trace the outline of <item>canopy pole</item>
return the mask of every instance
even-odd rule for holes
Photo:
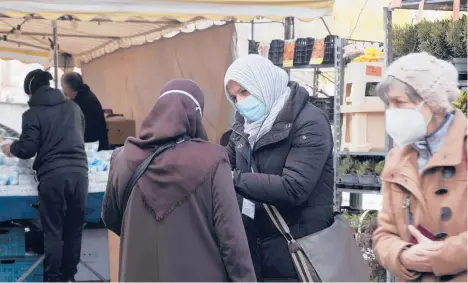
[[[284,26],[284,39],[287,40],[294,39],[294,18],[292,17],[288,17],[285,19]]]
[[[53,49],[54,55],[53,53],[54,72],[54,76],[55,88],[58,89],[58,53],[57,34],[57,25],[55,20],[52,21],[53,35],[52,33],[53,39]]]
[[[255,41],[253,40],[255,40],[254,35],[254,20],[252,20],[251,23],[251,40]]]

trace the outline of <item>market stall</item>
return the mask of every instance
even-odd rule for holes
[[[82,1],[68,1],[62,4],[55,1],[1,1],[0,9],[0,59],[15,59],[25,62],[39,63],[46,67],[54,66],[66,69],[76,66],[84,66],[86,76],[86,68],[108,54],[114,55],[121,50],[154,42],[158,39],[172,37],[177,34],[206,29],[213,26],[224,25],[226,21],[250,21],[258,17],[274,20],[281,20],[287,17],[294,17],[304,20],[311,20],[330,14],[333,6],[333,0],[297,1],[243,1],[239,4],[221,0],[204,1],[192,0],[167,2],[163,1],[137,1],[123,0],[110,2],[97,0],[86,3]],[[31,161],[23,162],[3,157],[0,174],[0,208],[8,208],[8,212],[0,211],[1,217],[0,221],[23,221],[37,218],[37,185],[34,175],[30,168]],[[90,168],[90,182],[87,215],[87,222],[99,222],[102,197],[107,181],[109,159],[111,152],[96,153],[93,145],[87,145],[88,160]],[[14,254],[0,254],[0,256],[13,256],[12,263],[13,277],[1,277],[0,281],[42,281],[41,264],[43,256],[23,257],[25,250],[23,245],[17,249]],[[108,280],[109,276],[102,276],[86,262],[81,262],[96,277],[83,280]],[[225,63],[229,64],[233,58],[232,54],[225,52]],[[106,67],[117,69],[121,66],[118,61]],[[23,263],[25,258],[29,260],[29,264]],[[116,12],[116,4],[121,5]],[[55,73],[56,85],[57,87],[57,73]]]

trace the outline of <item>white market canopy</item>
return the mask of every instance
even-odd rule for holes
[[[53,19],[56,23],[59,51],[73,56],[75,62],[88,62],[103,55],[120,49],[155,41],[162,37],[169,37],[181,32],[188,32],[222,24],[226,21],[250,21],[256,18],[264,18],[272,20],[282,20],[287,17],[294,17],[302,21],[308,21],[332,14],[334,0],[189,0],[168,0],[40,0],[36,1],[4,0],[0,3],[0,59],[15,59],[23,62],[47,65],[51,58]]]

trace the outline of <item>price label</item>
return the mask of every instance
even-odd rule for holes
[[[375,76],[379,77],[382,76],[382,67],[378,66],[367,65],[366,68],[366,75],[371,76]]]

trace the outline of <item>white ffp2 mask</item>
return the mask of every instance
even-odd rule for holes
[[[427,127],[431,119],[427,121],[425,120],[423,115],[419,111],[424,103],[424,100],[414,109],[406,109],[402,108],[388,109],[385,112],[385,124],[387,133],[391,136],[394,141],[401,146],[405,146],[421,140],[427,135]]]

